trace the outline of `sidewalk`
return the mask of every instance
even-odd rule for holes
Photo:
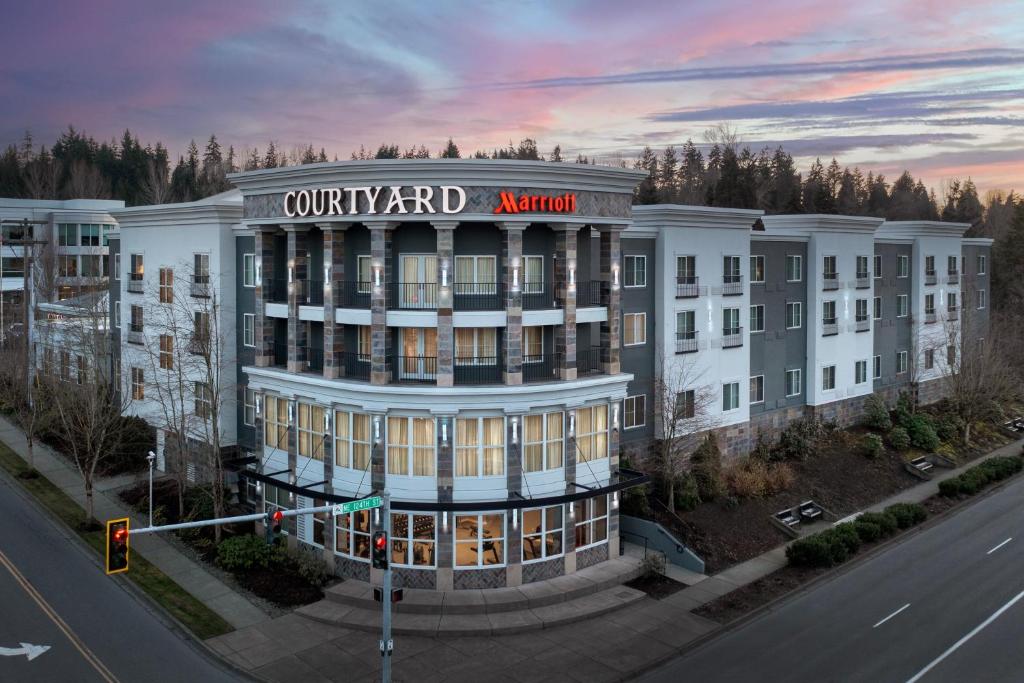
[[[619,681],[675,655],[702,636],[720,627],[717,623],[692,614],[692,610],[783,567],[786,563],[784,545],[697,582],[658,602],[650,598],[596,618],[553,628],[506,636],[432,638],[407,636],[395,637],[393,680],[426,683],[434,681],[571,681]],[[379,677],[378,635],[314,622],[294,613],[206,641],[218,652],[238,666],[268,680],[284,682],[372,681]],[[938,492],[938,483],[990,457],[1019,453],[1023,439],[1003,447],[960,468],[946,471],[870,507],[873,511],[898,502],[920,502]],[[685,575],[687,584],[701,575]]]
[[[133,537],[132,544],[133,552],[139,553],[178,584],[237,629],[248,627],[270,620],[269,616],[190,558],[186,557],[155,533]],[[52,451],[49,447],[36,441],[33,448],[35,468],[47,479],[79,504],[84,506],[85,498],[82,480],[73,463]],[[136,480],[135,475],[126,475],[97,481],[94,492],[95,518],[102,520],[130,516],[134,525],[144,526],[149,522],[121,502],[113,491]],[[27,462],[27,445],[22,430],[0,415],[0,439]]]

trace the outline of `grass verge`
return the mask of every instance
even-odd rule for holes
[[[199,638],[205,640],[234,630],[231,625],[137,553],[131,559],[131,568],[126,577]],[[43,476],[25,478],[25,473],[29,471],[27,464],[5,444],[0,441],[0,466],[17,480],[21,487],[88,544],[98,555],[103,553],[105,540],[103,531],[83,531],[81,527],[84,511],[78,504]]]

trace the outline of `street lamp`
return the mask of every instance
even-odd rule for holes
[[[156,456],[156,455],[153,451],[149,451],[147,457],[149,464],[149,526],[153,527],[153,480]]]

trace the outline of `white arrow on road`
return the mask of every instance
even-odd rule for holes
[[[11,656],[26,655],[28,660],[30,661],[49,650],[51,646],[41,645],[34,645],[26,643],[20,643],[21,648],[10,648],[0,647],[0,656]]]

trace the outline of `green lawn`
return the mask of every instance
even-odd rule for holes
[[[135,552],[131,559],[130,570],[125,576],[188,628],[199,638],[203,640],[235,630],[231,625],[182,588],[157,568]],[[80,526],[85,512],[80,506],[43,476],[30,479],[22,479],[17,476],[29,469],[24,461],[4,443],[0,441],[0,467],[15,477],[17,482],[55,516],[77,534],[100,555],[104,552],[105,539],[103,531],[82,531]]]

